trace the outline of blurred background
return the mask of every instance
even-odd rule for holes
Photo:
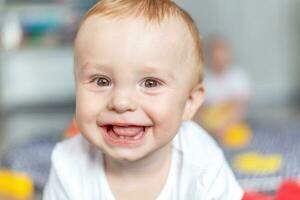
[[[265,192],[273,194],[283,180],[300,177],[300,162],[297,156],[300,152],[297,144],[300,138],[300,69],[300,0],[248,0],[244,1],[236,0],[227,1],[221,0],[174,0],[190,13],[198,25],[206,49],[206,42],[211,35],[217,34],[222,36],[231,47],[234,62],[247,74],[251,83],[251,94],[245,120],[250,128],[251,136],[248,143],[239,148],[225,149],[225,156],[231,164],[238,179],[245,189]],[[35,199],[39,199],[49,171],[51,150],[56,142],[62,139],[72,120],[75,105],[74,92],[72,43],[81,17],[96,0],[0,0],[0,163],[5,173],[0,173],[0,180],[15,180],[7,169],[12,169],[22,181],[20,187],[26,188],[19,192],[20,196],[28,194],[34,189]],[[243,162],[253,167],[249,170],[242,170],[233,163],[238,155],[249,154],[260,157]],[[0,189],[0,191],[10,191],[17,192],[12,189]],[[31,190],[30,182],[34,182]],[[24,172],[27,176],[22,178]],[[261,166],[262,171],[257,170]]]

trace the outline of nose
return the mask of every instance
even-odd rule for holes
[[[120,89],[115,89],[112,94],[112,97],[108,103],[108,109],[114,111],[118,113],[122,113],[130,111],[135,111],[137,108],[137,104],[136,99],[133,93],[128,90]]]

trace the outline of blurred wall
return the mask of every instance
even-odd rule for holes
[[[72,50],[68,47],[63,48],[48,48],[19,50],[19,51],[3,53],[0,57],[1,63],[1,88],[0,86],[1,94],[1,100],[0,105],[3,105],[3,110],[9,110],[10,108],[17,107],[20,105],[27,105],[31,106],[41,104],[50,104],[59,103],[62,101],[71,101],[74,97],[73,63],[72,56]]]
[[[253,104],[259,106],[288,104],[294,96],[300,95],[300,82],[298,77],[300,73],[300,56],[298,56],[300,40],[300,28],[299,24],[300,14],[300,0],[232,0],[228,1],[222,0],[173,0],[191,13],[198,25],[204,40],[211,34],[218,33],[225,36],[233,46],[236,62],[248,72],[253,81],[254,89],[254,99]],[[0,76],[2,76],[0,82],[4,82],[5,79],[20,85],[6,91],[2,88],[7,86],[7,82],[2,84],[1,100],[5,106],[7,102],[13,104],[12,98],[20,102],[20,97],[26,91],[21,88],[31,83],[37,85],[30,76],[36,76],[32,71],[28,70],[35,68],[29,63],[35,60],[31,59],[25,63],[27,53],[21,53],[21,56],[11,56],[10,59],[2,53],[2,67]],[[73,85],[66,86],[64,90],[60,89],[56,90],[57,86],[54,82],[61,83],[66,77],[70,82],[72,77],[71,70],[72,53],[63,50],[62,54],[66,53],[68,56],[60,56],[61,59],[55,59],[55,55],[49,52],[51,62],[56,62],[57,70],[60,71],[55,77],[55,81],[50,81],[50,76],[46,76],[45,85],[44,89],[39,90],[38,94],[50,94],[41,96],[41,100],[51,97],[52,99],[57,96],[73,93]],[[24,63],[23,67],[18,65],[19,68],[26,71],[26,76],[19,74],[13,78],[6,76],[7,70],[14,69],[17,63]],[[58,66],[61,65],[60,60],[67,62],[68,70],[59,70]],[[35,90],[30,86],[32,92],[27,92],[29,101],[38,97],[32,94]],[[45,74],[48,67],[46,67],[40,72]],[[55,5],[59,7],[63,10],[63,6]],[[37,61],[34,65],[39,65]],[[22,86],[21,82],[26,83]],[[58,95],[54,94],[57,90]],[[45,51],[45,55],[49,54]],[[23,68],[25,65],[29,67]],[[0,17],[0,24],[2,20]]]
[[[222,0],[176,0],[176,2],[191,13],[198,25],[204,40],[209,34],[217,33],[225,36],[231,43],[234,50],[236,62],[248,72],[253,81],[254,87],[254,99],[253,103],[257,106],[277,105],[288,104],[295,95],[299,87],[299,76],[300,72],[299,67],[299,21],[300,1],[296,0],[245,0],[247,1],[233,0],[228,1]]]
[[[9,112],[20,107],[58,105],[67,102],[72,102],[74,98],[73,63],[72,46],[71,42],[64,42],[66,37],[71,38],[72,34],[69,30],[69,26],[78,26],[71,22],[75,20],[75,14],[79,13],[77,4],[59,3],[26,3],[18,1],[18,3],[10,4],[0,7],[0,37],[4,26],[9,18],[10,14],[15,14],[23,30],[23,38],[19,47],[8,50],[4,49],[0,40],[0,113],[4,111]],[[48,28],[44,28],[48,26],[50,27],[48,32],[42,33],[37,32]],[[28,34],[28,30],[33,31]]]

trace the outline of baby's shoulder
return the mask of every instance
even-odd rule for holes
[[[206,163],[223,158],[223,152],[213,138],[201,127],[196,123],[191,121],[187,121],[182,123],[180,130],[176,137],[174,138],[173,145],[176,149],[180,151],[187,160],[189,159],[193,162],[203,164],[204,161]]]
[[[78,135],[73,137],[69,139],[62,141],[57,144],[53,150],[51,158],[52,164],[67,165],[72,165],[75,163],[79,163],[78,161],[83,164],[83,163],[90,162],[95,156],[95,150],[81,134]]]
[[[189,171],[192,171],[198,174],[198,177],[201,179],[207,176],[214,176],[223,167],[226,162],[224,155],[221,149],[212,137],[203,129],[199,125],[192,121],[188,121],[183,123],[178,134],[173,142],[173,146],[179,154],[181,158],[182,166]]]
[[[202,194],[203,192],[209,197],[213,197],[210,199],[239,199],[242,194],[242,190],[236,181],[221,149],[211,136],[197,124],[193,122],[184,122],[182,125],[178,134],[174,139],[173,144],[176,150],[177,154],[181,161],[179,166],[180,167],[183,179],[180,181],[188,183],[186,188],[189,193],[198,194]],[[202,199],[201,197],[196,199]]]
[[[62,141],[56,145],[52,153],[51,160],[51,176],[49,180],[53,182],[54,185],[58,187],[62,187],[66,194],[68,195],[69,199],[93,199],[94,195],[98,196],[100,195],[99,188],[102,189],[100,181],[101,173],[98,172],[103,168],[100,161],[102,154],[98,151],[91,145],[88,142],[81,134],[70,139]],[[100,197],[96,199],[104,199]]]

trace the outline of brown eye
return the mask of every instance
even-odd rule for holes
[[[147,79],[149,80],[145,80],[144,85],[146,88],[150,88],[157,87],[159,84],[159,82],[155,80],[151,79]]]
[[[109,86],[110,85],[110,81],[106,78],[100,77],[102,78],[97,78],[96,80],[96,84],[99,86],[103,87],[104,86]]]

